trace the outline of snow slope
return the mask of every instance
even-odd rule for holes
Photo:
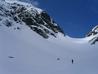
[[[91,38],[85,39],[87,38],[81,39],[77,39],[66,37],[63,36],[59,34],[57,39],[52,37],[48,39],[45,39],[41,37],[37,34],[36,33],[31,31],[28,27],[24,26],[23,25],[21,30],[16,30],[16,31],[10,28],[10,29],[4,26],[3,26],[1,27],[0,28],[0,74],[97,74],[98,72],[98,58],[97,60],[98,54],[97,55],[98,49],[98,45],[97,41],[96,44],[92,45],[86,41]],[[71,63],[71,60],[74,59],[74,64]],[[59,61],[58,59],[59,57]],[[14,58],[11,58],[12,57]]]
[[[89,36],[84,38],[72,38],[68,36],[63,37],[65,36],[61,33],[58,33],[56,38],[52,36],[51,36],[47,39],[44,38],[39,35],[35,32],[31,30],[30,29],[28,26],[18,24],[14,23],[16,24],[12,27],[9,27],[9,28],[4,25],[0,26],[0,74],[98,74],[98,42],[94,43],[96,44],[91,44],[93,38],[97,38],[98,36],[98,34]],[[13,29],[14,26],[20,26],[21,29]],[[72,59],[74,60],[73,65],[72,63]],[[0,24],[3,24],[2,21]]]

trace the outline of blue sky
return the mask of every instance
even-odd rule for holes
[[[65,33],[72,37],[84,37],[85,35],[86,34],[96,25],[98,24],[98,0],[35,0],[37,1],[39,5],[37,6],[47,11],[50,16],[62,27]]]

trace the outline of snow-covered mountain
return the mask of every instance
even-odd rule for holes
[[[29,27],[32,31],[34,31],[40,35],[45,38],[48,38],[50,34],[51,35],[55,37],[56,37],[56,36],[59,32],[63,34],[64,34],[63,30],[59,27],[51,17],[44,11],[38,8],[35,8],[37,7],[31,5],[31,4],[20,2],[16,0],[8,0],[4,1],[1,1],[0,8],[0,19],[1,19],[0,23],[4,23],[0,25],[4,25],[10,28],[11,27],[13,27],[13,29],[19,29],[22,27],[19,27],[21,25],[25,25]],[[15,24],[21,24],[18,26],[18,25]],[[16,25],[17,27],[15,27]]]
[[[90,44],[95,44],[98,40],[98,25],[94,27],[86,36],[88,37],[92,37],[93,35],[93,38],[89,41],[93,43]]]
[[[98,54],[98,44],[97,40],[98,36],[97,31],[98,33],[98,28],[97,26],[94,28],[92,30],[86,37],[82,38],[72,38],[67,35],[65,37],[62,30],[53,20],[46,12],[30,4],[14,0],[15,1],[6,0],[4,1],[0,1],[0,74],[98,74],[98,58],[97,60]]]

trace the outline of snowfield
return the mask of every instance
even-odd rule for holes
[[[87,43],[88,38],[80,39],[67,37],[66,35],[65,38],[62,34],[58,34],[58,38],[54,38],[52,37],[48,39],[45,39],[40,36],[34,32],[31,31],[28,27],[24,26],[19,30],[14,30],[10,28],[4,27],[6,26],[1,26],[0,29],[0,74],[97,74],[98,72],[98,58],[97,60],[98,54],[98,45],[97,41],[96,44],[92,45],[88,42]],[[74,60],[73,65],[72,63],[72,59]]]
[[[3,24],[5,23],[4,20],[7,17],[1,17],[4,18],[2,22],[0,20],[0,74],[98,74],[98,43],[97,41],[98,37],[98,33],[94,35],[92,31],[90,34],[91,35],[83,38],[72,38],[66,35],[65,36],[61,33],[56,33],[56,37],[53,37],[51,34],[47,40],[32,30],[22,22],[22,25],[11,20],[14,24],[12,27],[7,27]],[[7,19],[10,19],[9,16]],[[16,27],[19,27],[17,30]],[[98,32],[98,28],[97,31],[95,32]],[[14,1],[18,2],[16,0]],[[96,41],[96,42],[93,41],[97,40]]]

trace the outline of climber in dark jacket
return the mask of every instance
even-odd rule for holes
[[[74,60],[72,59],[71,61],[73,65],[74,61]]]

